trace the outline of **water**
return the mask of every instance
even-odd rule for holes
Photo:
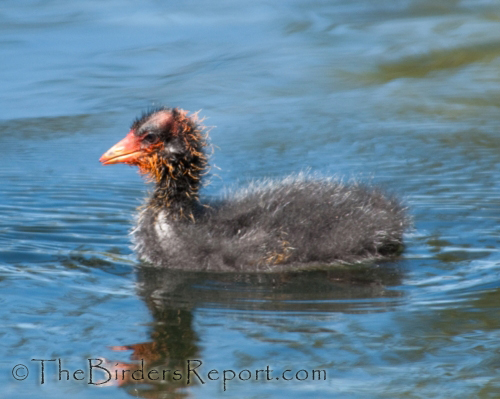
[[[31,398],[141,397],[146,398],[252,397],[329,398],[497,398],[500,391],[500,318],[499,189],[500,1],[345,1],[231,2],[89,1],[79,4],[55,0],[16,2],[7,0],[0,11],[0,50],[2,54],[0,109],[0,269],[1,341],[0,379],[4,397]],[[406,199],[415,227],[406,234],[406,252],[397,261],[311,272],[270,275],[213,275],[150,270],[136,261],[127,236],[135,209],[148,192],[135,170],[124,166],[100,166],[98,157],[125,134],[134,117],[147,107],[160,104],[182,107],[205,116],[216,151],[212,160],[218,168],[203,195],[216,196],[227,186],[242,185],[255,178],[284,176],[303,170],[371,181]],[[202,384],[196,379],[188,386],[172,383],[131,384],[129,380],[99,388],[72,377],[75,370],[88,370],[88,359],[100,359],[110,367],[137,369],[142,359],[155,368],[184,368],[184,359],[201,360]],[[58,381],[57,362],[47,362],[45,384],[40,383],[40,362],[30,359],[61,359],[63,369],[71,371],[71,381]],[[252,373],[252,381],[229,381],[223,392],[222,372],[247,370]],[[27,364],[30,372],[25,381],[15,381],[11,371],[16,364]],[[312,380],[312,370],[325,370],[327,380]],[[254,382],[256,371],[268,367],[274,371],[269,382],[264,370]],[[212,382],[206,375],[214,368],[221,379]],[[306,370],[309,378],[299,381],[295,377],[298,370]]]

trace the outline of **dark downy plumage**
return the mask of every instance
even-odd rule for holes
[[[347,185],[332,179],[315,180],[303,175],[287,178],[283,180],[255,183],[223,200],[211,203],[201,203],[198,194],[203,176],[207,173],[206,138],[196,116],[178,109],[162,108],[147,113],[134,122],[127,136],[102,156],[101,160],[104,164],[125,163],[139,166],[140,171],[155,183],[155,189],[140,212],[133,232],[136,250],[140,258],[157,266],[187,270],[230,271],[271,271],[315,265],[356,262],[394,256],[403,250],[402,235],[408,224],[405,209],[396,198],[384,194],[380,189],[355,183]]]

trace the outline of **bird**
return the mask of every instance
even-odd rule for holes
[[[155,186],[149,197],[139,209],[132,232],[134,248],[139,259],[154,267],[195,271],[224,272],[267,272],[325,267],[389,259],[401,254],[404,248],[403,236],[410,223],[406,206],[395,196],[378,187],[357,182],[344,183],[341,179],[311,177],[305,172],[278,180],[269,179],[251,182],[248,186],[216,199],[200,199],[200,189],[209,170],[208,147],[208,135],[197,113],[192,114],[179,108],[159,107],[145,112],[133,122],[127,135],[101,156],[100,162],[105,165],[122,163],[137,166],[141,174]]]

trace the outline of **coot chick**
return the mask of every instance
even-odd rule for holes
[[[397,199],[376,188],[354,183],[347,185],[332,179],[312,179],[303,175],[282,180],[254,183],[224,199],[209,203],[200,201],[198,194],[203,176],[207,173],[208,165],[206,151],[207,141],[197,117],[177,108],[159,108],[145,114],[134,122],[127,136],[104,154],[100,160],[104,165],[120,163],[138,166],[139,171],[155,183],[154,191],[140,211],[133,233],[136,251],[141,259],[159,267],[188,270],[257,272],[379,259],[396,255],[403,249],[402,236],[408,224],[405,209]]]

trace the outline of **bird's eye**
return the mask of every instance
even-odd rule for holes
[[[142,140],[146,142],[151,143],[155,142],[157,140],[157,136],[155,134],[151,133],[147,133],[143,138]]]

